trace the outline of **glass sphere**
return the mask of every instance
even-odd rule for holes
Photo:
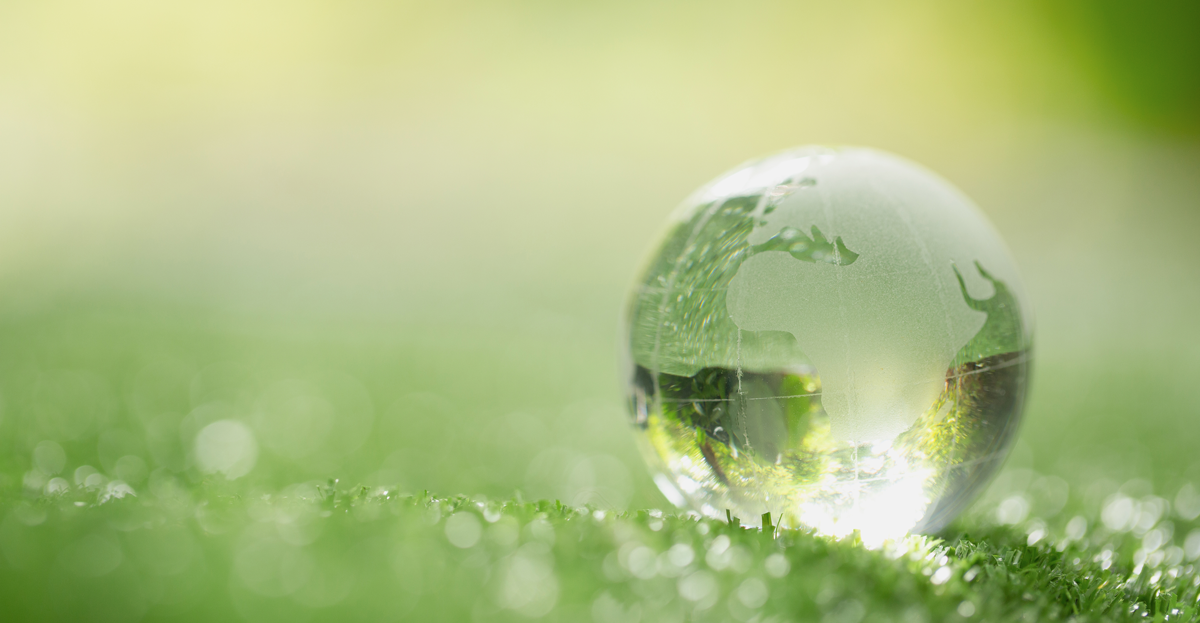
[[[875,150],[804,147],[744,164],[697,191],[676,212],[631,295],[626,316],[626,383],[633,422],[660,489],[672,502],[714,517],[736,516],[754,526],[767,511],[784,527],[803,527],[839,537],[858,531],[865,543],[877,543],[914,531],[935,531],[952,519],[978,492],[1005,457],[1020,419],[1028,379],[1031,315],[1015,263],[983,214],[957,188],[914,163]]]

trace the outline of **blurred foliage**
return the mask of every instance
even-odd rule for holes
[[[775,529],[768,514],[759,531],[736,524],[646,511],[614,513],[547,502],[398,494],[390,488],[346,487],[335,482],[298,484],[276,491],[246,489],[218,480],[187,485],[162,475],[139,495],[105,484],[67,485],[42,497],[0,500],[5,519],[0,524],[0,590],[7,620],[173,620],[334,621],[355,620],[620,622],[625,621],[904,621],[908,623],[972,620],[1191,621],[1199,616],[1196,559],[1200,554],[1200,533],[1193,516],[1176,528],[1159,498],[1112,497],[1101,512],[1013,527],[1009,500],[1000,506],[1002,522],[974,516],[972,534],[951,531],[943,540],[911,536],[871,552],[853,537],[839,541]],[[1032,500],[1062,504],[1044,493]]]
[[[1130,3],[1117,0],[1052,0],[1041,3],[1055,29],[1061,33],[1075,57],[1120,111],[1138,123],[1169,134],[1180,133],[1194,138],[1200,134],[1200,37],[1195,36],[1200,26],[1200,5],[1185,0],[1145,3]]]

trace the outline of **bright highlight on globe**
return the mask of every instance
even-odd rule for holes
[[[804,528],[839,537],[857,532],[866,545],[945,526],[977,494],[1005,457],[1020,421],[1029,370],[1031,316],[1018,272],[1001,239],[976,206],[952,185],[914,163],[875,150],[804,147],[744,164],[700,189],[676,211],[631,294],[626,317],[628,399],[635,428],[658,485],[669,501],[711,517],[735,516],[750,525],[768,511],[784,528]]]

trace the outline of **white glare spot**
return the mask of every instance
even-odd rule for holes
[[[715,602],[717,586],[716,578],[709,572],[701,570],[686,577],[679,581],[678,588],[681,597],[692,602]]]
[[[1127,497],[1117,495],[1110,498],[1103,508],[1101,515],[1102,522],[1111,530],[1115,532],[1120,532],[1126,530],[1134,517],[1135,508],[1133,500]]]
[[[84,486],[86,480],[90,475],[98,473],[96,469],[89,465],[82,465],[75,469],[73,477],[76,486]]]
[[[1178,567],[1182,562],[1184,558],[1184,550],[1178,547],[1173,545],[1165,548],[1165,565],[1168,567]]]
[[[136,493],[132,487],[125,483],[119,480],[114,480],[109,482],[105,485],[104,490],[99,497],[98,503],[102,504],[114,499],[122,499],[128,496],[136,496]]]
[[[1007,525],[1017,524],[1025,520],[1029,511],[1029,504],[1025,497],[1018,494],[1006,498],[998,507],[996,511],[996,517],[999,523]]]
[[[766,572],[773,577],[779,578],[787,575],[790,570],[790,563],[783,554],[776,553],[767,557],[764,563]]]
[[[461,512],[453,514],[446,520],[445,533],[451,544],[459,548],[464,549],[472,547],[479,541],[482,530],[479,519],[472,513],[466,512]]]
[[[1190,532],[1186,538],[1184,545],[1184,551],[1189,561],[1200,558],[1200,529],[1195,529]]]
[[[686,505],[686,501],[682,494],[668,478],[662,474],[655,474],[653,480],[659,489],[668,500],[674,505],[678,507],[682,507]]]
[[[799,508],[801,523],[814,527],[818,533],[841,538],[846,537],[857,531],[864,546],[870,549],[878,549],[888,541],[901,538],[919,522],[926,512],[930,501],[925,492],[927,481],[931,474],[928,470],[909,471],[908,464],[902,461],[896,465],[897,474],[909,472],[891,481],[890,486],[869,492],[846,489],[846,494],[852,496],[855,501],[849,508],[840,508],[836,505],[826,504],[810,504]],[[846,487],[855,486],[851,481]]]
[[[553,608],[557,600],[559,589],[557,579],[553,571],[553,558],[548,546],[538,541],[525,544],[510,558],[500,566],[500,580],[496,597],[497,605],[517,611],[531,618],[537,618],[545,615]]]
[[[23,477],[23,485],[27,490],[36,491],[43,489],[47,483],[48,479],[45,473],[38,469],[34,469],[25,473]]]
[[[973,603],[969,601],[962,601],[957,608],[958,614],[964,618],[968,618],[974,615],[976,611],[976,609]]]
[[[1087,519],[1081,516],[1074,516],[1068,523],[1066,527],[1066,535],[1069,539],[1074,541],[1079,540],[1086,534],[1087,528]]]
[[[694,559],[694,551],[690,545],[683,543],[677,543],[668,550],[667,555],[672,564],[680,568],[687,567]]]
[[[657,562],[655,552],[649,548],[644,546],[639,546],[632,550],[627,557],[627,567],[631,574],[643,580],[653,578],[657,572]]]
[[[1160,529],[1148,531],[1143,538],[1143,548],[1149,552],[1153,552],[1157,550],[1165,544],[1167,537],[1164,530]]]
[[[730,540],[728,536],[724,535],[720,535],[714,539],[706,555],[705,562],[712,568],[719,571],[722,570],[729,565],[731,557],[730,552]]]
[[[936,570],[931,577],[931,582],[936,585],[944,584],[952,577],[952,570],[947,566],[943,566]]]
[[[252,470],[256,462],[258,449],[254,434],[247,425],[235,420],[220,420],[210,424],[200,431],[195,440],[195,456],[201,470],[206,473],[221,473],[231,480],[245,475]]]
[[[538,518],[526,525],[525,531],[529,537],[535,540],[540,541],[549,545],[553,545],[555,540],[555,533],[554,528],[549,522],[542,518]]]
[[[1141,499],[1137,506],[1137,512],[1132,523],[1133,531],[1139,536],[1143,535],[1157,524],[1165,511],[1167,506],[1167,502],[1161,498],[1153,496],[1148,496]]]
[[[1200,516],[1200,494],[1190,482],[1183,486],[1178,493],[1175,499],[1175,509],[1178,515],[1182,518],[1189,521],[1193,520]]]
[[[747,608],[756,609],[762,606],[767,600],[769,594],[767,587],[763,581],[757,578],[749,578],[742,583],[738,588],[736,592],[737,597]]]
[[[59,495],[67,492],[70,487],[69,482],[62,478],[56,477],[49,481],[46,486],[46,493],[49,495]]]
[[[496,523],[489,528],[489,539],[496,544],[506,548],[514,545],[519,539],[519,529],[515,520],[511,517],[501,517]]]
[[[704,193],[706,198],[718,198],[727,196],[744,191],[749,184],[753,174],[753,168],[748,167],[743,169],[725,177],[712,186]]]

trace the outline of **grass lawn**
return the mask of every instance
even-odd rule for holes
[[[805,533],[759,529],[654,510],[614,513],[551,502],[400,494],[381,488],[304,484],[273,492],[239,490],[220,480],[187,486],[166,476],[136,495],[119,484],[74,487],[43,497],[6,502],[0,542],[7,564],[0,574],[6,620],[225,620],[597,621],[874,621],[1195,620],[1200,580],[1192,561],[1200,549],[1200,531],[1187,532],[1194,522],[1176,522],[1175,534],[1164,532],[1154,504],[1126,500],[1100,518],[1079,515],[1027,531],[995,525],[983,516],[968,517],[939,538],[912,536],[871,552],[853,539],[835,541]]]
[[[1003,473],[976,505],[940,536],[916,536],[873,550],[800,532],[754,529],[669,511],[641,468],[603,358],[591,356],[601,339],[565,330],[555,338],[518,332],[499,338],[491,328],[419,331],[392,324],[287,324],[125,301],[88,301],[38,309],[8,308],[0,323],[4,450],[0,465],[0,601],[5,620],[492,621],[737,621],[1188,620],[1197,618],[1200,496],[1188,482],[1191,457],[1172,446],[1188,442],[1150,427],[1127,428],[1121,383],[1073,413],[1052,398],[1034,401],[1023,437]],[[223,463],[232,480],[204,471],[202,432],[215,422],[239,422],[257,441],[249,464]],[[1146,398],[1161,411],[1186,411],[1186,395],[1161,391]],[[1070,390],[1073,376],[1049,361],[1039,379]],[[522,380],[555,379],[532,393]],[[1170,388],[1177,380],[1168,377],[1142,383]],[[754,517],[740,523],[765,526],[770,519]],[[461,495],[425,492],[439,486]]]

